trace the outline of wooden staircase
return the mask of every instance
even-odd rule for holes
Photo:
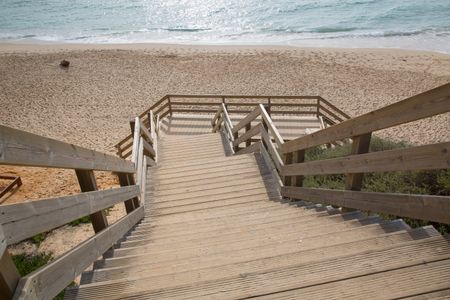
[[[146,194],[145,217],[114,248],[105,254],[105,258],[96,262],[93,270],[83,274],[81,286],[66,291],[66,299],[230,299],[253,298],[273,299],[388,298],[417,297],[450,296],[450,237],[441,235],[431,226],[412,229],[401,220],[387,221],[377,216],[369,216],[359,211],[343,212],[339,209],[306,202],[283,200],[271,171],[258,153],[226,157],[220,133],[194,136],[163,136],[160,141],[160,165],[148,169]]]
[[[373,214],[377,213],[450,224],[450,196],[365,191],[362,186],[364,173],[450,169],[450,141],[398,149],[369,152],[373,132],[450,112],[450,83],[352,119],[321,96],[167,95],[129,123],[133,132],[117,144],[117,157],[0,125],[0,164],[36,167],[73,169],[82,191],[78,194],[0,206],[0,299],[52,299],[64,289],[66,299],[371,299],[450,299],[450,235],[442,235],[431,226],[411,228],[401,219],[392,220]],[[91,218],[95,235],[28,275],[21,277],[8,251],[9,246],[87,215]],[[329,147],[351,141],[351,153],[346,156],[320,160],[309,160],[306,152],[318,147]],[[304,176],[324,176],[345,173],[346,183],[342,189],[314,188],[304,184]],[[107,171],[117,175],[120,187],[98,190],[94,171]],[[104,209],[123,202],[127,214],[112,224],[108,224]],[[81,286],[66,288],[81,273]]]

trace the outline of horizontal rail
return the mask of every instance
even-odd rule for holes
[[[450,223],[450,204],[449,197],[443,196],[419,195],[409,194],[387,193],[363,192],[359,191],[326,189],[295,187],[290,187],[286,186],[281,188],[281,194],[286,197],[318,203],[382,213],[399,216],[445,223]]]
[[[282,153],[287,153],[300,150],[304,150],[309,148],[343,139],[368,133],[398,125],[414,121],[450,111],[450,83],[442,86],[393,104],[360,116],[343,122],[336,125],[303,137],[298,138],[285,143],[282,148]]]
[[[319,96],[308,96],[310,95],[302,96],[283,96],[261,95],[224,95],[204,94],[200,94],[196,95],[192,94],[169,94],[165,97],[176,98],[212,98],[223,99],[221,98],[230,99],[269,99],[267,98],[274,99],[318,99]]]
[[[234,140],[233,145],[233,146],[237,146],[242,143],[245,142],[254,136],[258,135],[260,133],[261,127],[259,124],[252,127],[252,128]]]
[[[130,162],[120,158],[67,143],[48,138],[0,125],[0,164],[42,167],[78,169],[90,170],[111,171],[125,173],[134,173],[134,165]]]
[[[133,198],[139,195],[139,186],[127,186],[113,189],[81,193],[74,195],[47,199],[15,204],[1,205],[0,207],[1,223],[8,245],[19,242],[40,233],[45,232],[66,224],[76,219],[89,215],[93,213]]]
[[[260,150],[261,145],[261,141],[257,141],[259,142],[254,143],[249,146],[239,150],[239,151],[234,154],[238,155],[252,153],[259,152]]]
[[[260,107],[258,106],[249,114],[237,124],[235,125],[233,129],[233,133],[235,133],[239,131],[241,129],[247,126],[247,124],[249,124],[259,116],[260,116],[261,112]]]
[[[68,252],[55,260],[20,280],[14,298],[23,300],[34,299],[51,299],[73,281],[73,279],[79,275],[122,237],[135,225],[144,217],[144,207],[141,206],[115,223],[103,230]]]
[[[446,142],[436,144],[414,147],[409,148],[375,152],[365,154],[353,155],[345,157],[315,161],[291,164],[284,166],[281,173],[283,176],[302,175],[323,175],[328,174],[351,173],[382,172],[393,171],[422,170],[441,169],[450,168],[450,142]]]

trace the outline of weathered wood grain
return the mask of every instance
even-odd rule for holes
[[[131,213],[122,218],[118,221],[62,256],[27,276],[23,277],[20,281],[13,299],[51,299],[67,286],[77,276],[90,265],[107,250],[112,246],[144,216],[144,208],[140,207]]]
[[[444,113],[450,111],[450,83],[385,107],[346,121],[325,129],[303,137],[286,142],[282,147],[282,152],[286,153],[309,148],[354,136],[356,136],[402,124]]]
[[[125,186],[123,187],[106,190],[87,192],[75,195],[52,198],[22,203],[1,205],[0,210],[1,217],[0,222],[4,232],[4,242],[8,244],[13,244],[40,233],[56,228],[76,219],[99,211],[121,202],[131,199],[139,195],[139,190],[138,186]]]
[[[294,187],[285,187],[280,190],[283,196],[317,203],[326,204],[375,212],[438,222],[450,224],[450,214],[447,213],[450,211],[450,197],[446,196],[438,196],[410,194],[382,193],[356,191]]]
[[[0,125],[0,164],[29,166],[93,170],[111,171],[127,173],[132,173],[134,169],[133,164],[123,159],[92,150],[33,134],[23,131]]]

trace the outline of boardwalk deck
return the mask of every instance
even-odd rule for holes
[[[169,118],[163,118],[161,129],[165,134],[172,135],[194,135],[211,133],[211,114],[187,114],[175,113]],[[316,131],[321,129],[320,120],[315,116],[307,116],[289,115],[285,116],[281,115],[273,115],[272,118],[281,135],[287,140],[290,140]],[[233,114],[229,116],[234,126],[247,115]]]
[[[201,117],[190,119],[176,114],[166,126],[166,134],[160,140],[161,155],[158,166],[147,170],[145,217],[114,249],[107,252],[104,258],[94,263],[94,270],[83,273],[80,287],[67,289],[65,299],[240,299],[244,298],[287,299],[373,298],[384,299],[399,297],[426,298],[427,293],[432,297],[446,297],[450,288],[450,237],[440,235],[432,226],[412,229],[401,220],[388,221],[356,211],[343,212],[339,209],[301,201],[294,202],[283,200],[271,172],[259,153],[227,156],[220,134],[211,134],[209,119]]]

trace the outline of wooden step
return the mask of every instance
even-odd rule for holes
[[[403,231],[410,229],[401,221],[393,221],[391,222],[370,224],[363,226],[351,228],[344,231],[340,230],[319,234],[311,234],[307,232],[303,232],[287,235],[283,242],[277,240],[267,241],[262,248],[258,243],[254,242],[246,244],[241,244],[241,242],[231,243],[221,248],[215,248],[213,251],[209,250],[208,253],[188,253],[182,252],[176,253],[164,252],[157,255],[153,255],[144,251],[140,253],[127,256],[110,258],[104,259],[95,263],[95,268],[110,268],[123,266],[133,264],[139,264],[148,261],[148,257],[152,256],[152,263],[158,263],[169,262],[174,259],[187,260],[196,257],[200,258],[211,255],[221,255],[225,258],[246,249],[253,249],[257,252],[276,247],[281,246],[287,242],[293,243],[297,243],[304,249],[326,247],[326,246],[374,237],[394,232]]]
[[[302,295],[301,288],[319,284],[324,285],[337,280],[353,282],[357,277],[366,277],[381,272],[393,279],[390,275],[390,271],[406,281],[410,273],[417,269],[421,270],[420,275],[425,276],[425,270],[432,270],[439,274],[440,281],[446,284],[435,284],[433,288],[439,287],[444,288],[450,287],[450,283],[446,280],[450,271],[450,244],[448,239],[439,236],[430,238],[363,252],[312,262],[306,261],[300,253],[242,263],[228,265],[221,267],[212,267],[189,272],[147,277],[142,276],[89,284],[81,287],[78,291],[77,299],[91,295],[90,291],[110,296],[114,299],[125,296],[138,295],[170,299],[179,298],[206,298],[217,297],[230,299],[268,295],[275,299],[273,294],[289,290],[297,295]],[[325,295],[329,297],[331,293],[324,293],[324,286],[319,289],[315,288],[313,295]],[[390,288],[399,293],[410,293],[405,291],[400,291],[391,283]],[[397,272],[402,268],[407,269],[402,272]],[[356,294],[354,289],[348,294]],[[422,285],[421,289],[426,289],[426,285]],[[316,297],[304,297],[309,300]],[[363,285],[371,284],[365,281]],[[147,283],[151,277],[151,284]]]
[[[157,247],[153,247],[151,242],[147,245],[127,248],[122,248],[111,250],[107,255],[117,257],[135,255],[145,252],[169,254],[172,255],[176,253],[183,252],[183,254],[199,254],[207,249],[209,251],[219,251],[224,247],[232,247],[229,245],[234,244],[238,248],[242,247],[257,246],[255,245],[263,246],[274,241],[283,242],[285,238],[296,236],[300,239],[306,236],[320,235],[331,232],[335,232],[341,230],[345,230],[370,224],[381,223],[380,218],[371,218],[351,220],[339,223],[327,224],[318,225],[318,224],[308,226],[303,223],[296,223],[289,225],[276,226],[262,229],[245,231],[239,234],[233,234],[220,237],[212,238],[206,241],[199,240],[183,242],[183,244],[178,243],[166,243]],[[298,232],[304,230],[300,233]]]
[[[343,255],[348,255],[366,251],[380,249],[395,244],[437,236],[440,234],[432,227],[430,226],[423,228],[419,228],[408,231],[399,231],[391,233],[354,241],[339,243],[317,248],[310,248],[304,246],[296,240],[290,241],[280,244],[274,244],[259,250],[252,248],[239,250],[226,255],[221,254],[199,257],[194,257],[188,260],[184,259],[175,259],[169,263],[165,262],[161,263],[155,263],[150,260],[144,263],[127,265],[128,266],[99,269],[83,274],[82,283],[87,283],[105,281],[131,277],[141,273],[146,273],[147,275],[151,272],[153,276],[158,276],[166,274],[186,272],[187,271],[233,264],[241,262],[248,262],[266,258],[273,258],[281,255],[296,254],[301,254],[303,260],[307,262],[319,261],[326,259],[336,258]]]

